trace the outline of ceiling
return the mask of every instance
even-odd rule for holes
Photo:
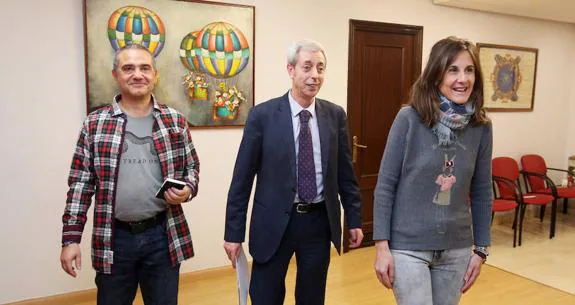
[[[570,23],[575,23],[575,1],[571,0],[432,0],[434,4],[462,8],[472,9],[491,12],[528,17]]]

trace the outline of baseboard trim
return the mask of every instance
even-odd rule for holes
[[[12,303],[8,303],[4,305],[52,305],[56,304],[61,305],[73,305],[94,302],[95,305],[97,290],[95,288],[56,295],[32,299],[24,300]],[[180,274],[180,285],[190,283],[191,281],[206,280],[223,276],[226,272],[230,272],[231,265],[226,266],[211,268]],[[334,247],[332,247],[331,252],[332,256],[338,255]],[[295,263],[295,255],[292,259],[291,263]]]
[[[91,302],[95,303],[97,291],[94,287],[93,289],[89,289],[56,295],[20,301],[13,303],[8,303],[5,305],[52,305],[56,304],[61,305],[70,305],[81,304]],[[199,278],[206,279],[217,277],[231,268],[230,266],[225,266],[223,267],[219,267],[184,273],[180,275],[180,284],[189,282],[193,279],[198,280]]]
[[[83,290],[51,296],[44,297],[21,301],[14,303],[9,303],[6,305],[53,305],[51,304],[68,305],[77,304],[91,301],[96,299],[96,295],[97,291],[94,287],[94,289]]]

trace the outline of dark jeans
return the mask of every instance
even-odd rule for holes
[[[296,257],[297,269],[295,293],[295,305],[323,305],[325,301],[326,282],[330,258],[330,231],[329,222],[325,207],[323,207],[305,214],[300,214],[293,210],[287,227],[282,240],[277,251],[271,259],[263,264],[254,260],[252,268],[252,276],[250,286],[250,297],[253,305],[284,305],[285,291],[285,279],[290,260],[295,252]]]
[[[97,305],[132,305],[139,283],[145,305],[168,305],[177,304],[179,277],[179,265],[172,266],[169,255],[165,221],[138,234],[133,234],[116,226],[114,244],[114,262],[112,266],[112,274],[97,273],[95,281],[98,289],[97,294]]]

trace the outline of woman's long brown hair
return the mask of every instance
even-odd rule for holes
[[[475,45],[469,41],[451,36],[438,41],[433,47],[430,54],[429,59],[423,72],[411,88],[408,103],[416,110],[423,121],[428,127],[432,127],[436,123],[439,113],[439,100],[440,92],[439,87],[442,81],[447,68],[453,63],[460,52],[465,51],[469,52],[475,66],[475,80],[472,93],[468,101],[473,103],[475,107],[475,111],[470,121],[472,125],[488,124],[489,120],[483,107],[484,103],[483,98],[483,82],[482,73],[479,65],[477,49]]]

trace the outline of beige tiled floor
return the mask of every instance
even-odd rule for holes
[[[540,222],[537,216],[538,209],[527,211],[524,222],[522,247],[512,248],[513,231],[511,227],[513,214],[496,215],[492,230],[492,246],[488,264],[541,283],[570,293],[575,295],[575,203],[571,201],[569,214],[562,214],[562,204],[559,205],[557,221],[556,235],[553,239],[549,239],[550,207],[547,208],[544,221]]]

